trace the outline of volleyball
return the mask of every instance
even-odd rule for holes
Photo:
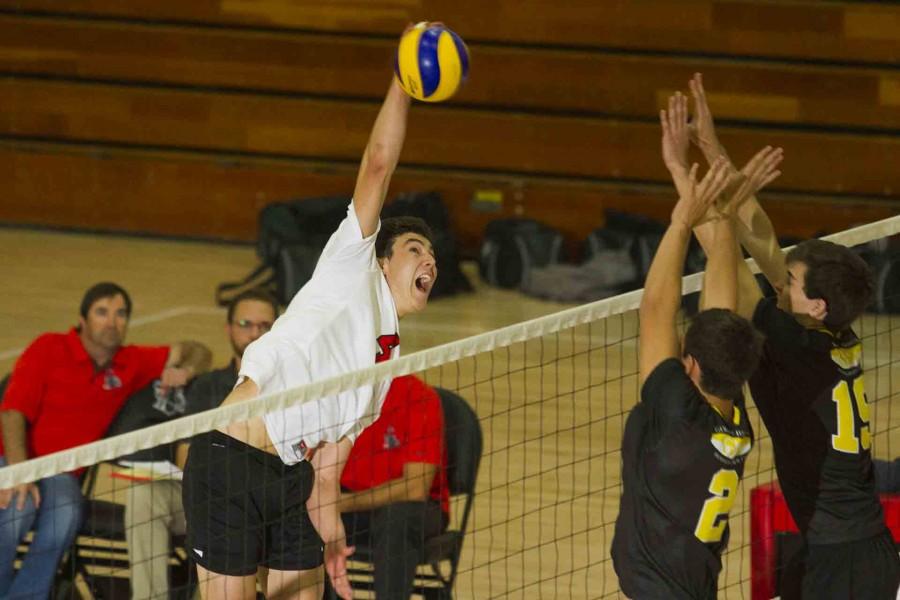
[[[465,44],[459,36],[443,25],[422,22],[405,32],[400,41],[395,62],[395,70],[398,81],[406,93],[416,99],[428,102],[439,102],[450,98],[461,86],[468,74],[468,52]]]

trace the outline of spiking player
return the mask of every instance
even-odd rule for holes
[[[622,591],[632,599],[715,599],[722,554],[728,539],[728,518],[754,437],[745,412],[741,387],[756,367],[763,340],[748,321],[735,314],[737,253],[731,222],[721,217],[713,224],[716,248],[707,265],[703,310],[694,318],[680,345],[675,322],[681,299],[681,275],[691,233],[728,182],[726,163],[722,161],[713,165],[700,184],[696,183],[696,165],[689,171],[680,168],[672,172],[680,196],[647,276],[640,311],[639,371],[642,397],[627,419],[623,440],[623,489],[612,548],[612,557]],[[664,156],[672,142],[670,124],[676,115],[662,110]]]
[[[203,598],[254,598],[257,567],[268,567],[267,595],[320,599],[322,594],[322,540],[326,570],[337,592],[347,599],[353,594],[346,576],[346,559],[350,554],[338,508],[340,476],[353,440],[378,414],[391,381],[384,381],[213,431],[193,443],[185,472],[184,497],[188,528],[188,546],[198,566]],[[246,348],[237,386],[223,404],[228,405],[268,393],[357,370],[396,356],[399,351],[398,319],[424,309],[437,274],[430,231],[422,220],[406,218],[379,220],[381,208],[404,141],[410,99],[395,81],[391,84],[365,150],[348,214],[324,249],[312,278],[298,293],[270,332]]]
[[[850,326],[868,306],[874,289],[871,275],[865,262],[849,248],[819,240],[804,241],[784,256],[768,217],[755,197],[740,205],[733,218],[739,239],[778,294],[777,298],[763,299],[752,275],[745,265],[739,265],[740,309],[767,338],[759,368],[749,381],[751,393],[772,439],[776,471],[786,502],[805,541],[805,551],[797,554],[782,575],[781,596],[784,600],[861,598],[877,600],[895,599],[900,583],[900,562],[876,493],[871,454],[871,430],[861,362],[861,342]],[[690,84],[696,107],[694,139],[709,161],[728,158],[717,137],[700,75],[696,74]]]

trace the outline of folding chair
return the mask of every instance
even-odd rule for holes
[[[782,577],[794,554],[803,551],[802,537],[784,499],[780,486],[776,481],[754,487],[751,492],[751,600],[766,600],[781,596]],[[880,500],[884,513],[886,525],[890,531],[897,547],[900,551],[900,494],[880,494]]]
[[[480,423],[476,414],[463,398],[445,389],[436,388],[441,400],[443,412],[448,464],[447,474],[450,496],[465,496],[457,528],[450,528],[441,534],[426,540],[423,558],[419,565],[426,565],[425,573],[421,568],[416,577],[413,594],[429,600],[451,600],[467,525],[474,498],[475,486],[483,448],[483,438]],[[348,573],[355,590],[374,590],[371,567],[372,549],[362,544],[356,544],[356,551],[352,557]],[[370,563],[366,567],[360,563]]]
[[[54,598],[60,600],[93,598],[110,600],[130,597],[130,563],[126,545],[125,516],[125,506],[119,503],[92,497],[99,469],[99,464],[87,470],[82,488],[86,499],[84,520],[74,544],[62,561],[55,585]],[[184,537],[173,538],[169,560],[171,585],[170,598],[187,599],[191,597],[196,583],[192,566],[183,547]]]

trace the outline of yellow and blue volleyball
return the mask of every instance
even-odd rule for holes
[[[465,44],[459,36],[444,26],[419,23],[401,37],[395,62],[395,72],[402,88],[413,98],[429,102],[439,102],[450,98],[461,86],[467,77],[469,63],[468,52]]]

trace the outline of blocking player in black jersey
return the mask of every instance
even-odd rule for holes
[[[696,184],[696,167],[674,173],[680,197],[649,271],[640,308],[639,366],[642,398],[627,419],[623,439],[623,489],[612,547],[612,558],[622,591],[631,599],[715,599],[722,552],[728,541],[728,514],[735,499],[745,460],[752,446],[753,433],[744,410],[742,386],[757,365],[762,339],[749,322],[734,313],[737,251],[730,219],[718,219],[713,226],[717,247],[708,264],[704,310],[697,315],[685,334],[683,347],[679,347],[676,319],[681,299],[681,274],[692,230],[727,183],[722,162],[713,166],[700,184]],[[665,141],[669,115],[661,113]]]
[[[862,313],[873,295],[872,277],[865,262],[848,248],[816,239],[800,244],[785,256],[778,244],[769,218],[754,197],[739,206],[734,217],[737,236],[778,294],[777,298],[763,299],[746,265],[739,264],[740,295],[739,308],[767,338],[759,368],[749,381],[752,395],[772,439],[776,471],[786,502],[806,542],[806,552],[799,554],[782,577],[781,594],[782,599],[895,599],[900,581],[900,559],[886,527],[873,476],[869,414],[861,364],[861,342],[850,326]],[[695,100],[694,139],[710,162],[728,158],[717,139],[700,76],[696,74],[690,86]]]

